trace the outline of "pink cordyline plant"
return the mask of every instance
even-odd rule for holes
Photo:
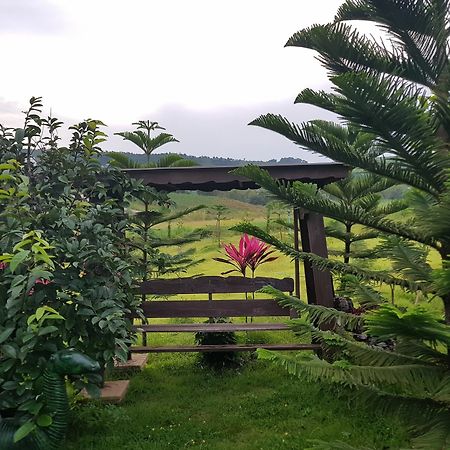
[[[237,271],[245,277],[247,268],[250,268],[253,278],[257,268],[262,264],[276,260],[277,256],[269,256],[274,253],[274,250],[270,250],[270,245],[267,244],[255,237],[249,237],[246,233],[240,239],[238,249],[232,244],[224,245],[225,251],[229,259],[221,258],[213,258],[214,260],[228,264],[233,266],[235,268],[222,273],[222,275]]]

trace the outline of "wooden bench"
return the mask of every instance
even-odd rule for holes
[[[271,322],[229,323],[186,323],[153,324],[147,319],[241,317],[292,317],[291,311],[287,308],[283,308],[274,299],[253,299],[253,294],[265,285],[270,285],[284,292],[292,293],[294,289],[294,281],[290,278],[281,279],[262,277],[253,278],[204,276],[195,278],[161,279],[143,282],[140,288],[140,294],[166,297],[183,294],[208,294],[208,300],[157,300],[145,301],[140,305],[147,323],[134,326],[135,331],[143,333],[143,341],[144,345],[131,347],[131,352],[143,353],[152,352],[186,352],[253,351],[259,348],[282,350],[316,350],[320,346],[313,344],[255,344],[221,345],[162,346],[157,347],[146,345],[147,339],[147,333],[173,332],[206,333],[211,332],[266,331],[286,330],[290,328],[287,323]],[[241,294],[241,299],[213,300],[213,294]],[[245,292],[249,299],[243,299]],[[133,318],[138,319],[137,314]]]

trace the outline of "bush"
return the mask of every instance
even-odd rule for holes
[[[136,185],[116,169],[99,165],[101,151],[98,146],[107,137],[100,129],[102,122],[89,120],[71,127],[73,132],[69,147],[59,147],[57,130],[62,124],[55,119],[40,117],[40,99],[33,98],[25,119],[25,127],[14,131],[1,127],[0,139],[0,414],[24,415],[23,420],[36,418],[44,407],[37,384],[50,354],[67,346],[74,347],[97,360],[104,366],[111,364],[114,355],[125,359],[128,345],[131,341],[131,323],[126,314],[136,307],[136,300],[132,292],[132,274],[128,246],[124,238],[128,228],[126,210]]]
[[[232,352],[211,352],[199,353],[199,356],[201,365],[211,368],[214,370],[221,370],[229,368],[235,368],[241,366],[242,360],[237,352],[230,351]],[[197,345],[235,345],[237,342],[236,334],[233,332],[197,332],[195,336],[195,341]],[[224,318],[210,318],[204,323],[231,323],[230,319]]]

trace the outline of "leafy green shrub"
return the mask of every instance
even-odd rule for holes
[[[125,358],[128,344],[132,341],[131,324],[126,314],[137,307],[137,301],[132,291],[132,270],[127,242],[125,238],[129,226],[125,210],[132,198],[132,194],[138,185],[116,169],[101,166],[99,162],[100,145],[107,137],[100,129],[101,121],[88,120],[72,127],[73,134],[68,147],[59,146],[57,132],[62,123],[52,118],[43,119],[40,115],[40,99],[33,98],[22,130],[0,129],[0,368],[0,414],[23,415],[23,420],[33,418],[39,422],[38,416],[45,408],[40,399],[39,378],[51,353],[67,346],[74,347],[97,360],[104,366],[110,364],[114,356]]]
[[[229,368],[235,368],[241,366],[242,360],[238,352],[221,352],[207,352],[199,354],[200,363],[205,366],[217,370],[221,370]],[[197,345],[235,345],[237,342],[236,334],[233,332],[197,332],[195,335],[195,341]],[[231,323],[230,319],[224,318],[210,318],[204,323]]]

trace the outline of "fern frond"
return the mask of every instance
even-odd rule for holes
[[[419,358],[400,353],[396,351],[387,350],[377,347],[373,347],[366,344],[358,342],[353,339],[348,338],[344,335],[329,331],[323,331],[311,325],[306,324],[297,319],[290,320],[292,330],[301,337],[308,337],[321,344],[322,348],[326,350],[331,350],[330,354],[337,353],[339,355],[346,351],[345,357],[350,359],[352,363],[363,366],[393,366],[415,364],[423,365],[424,361]]]

